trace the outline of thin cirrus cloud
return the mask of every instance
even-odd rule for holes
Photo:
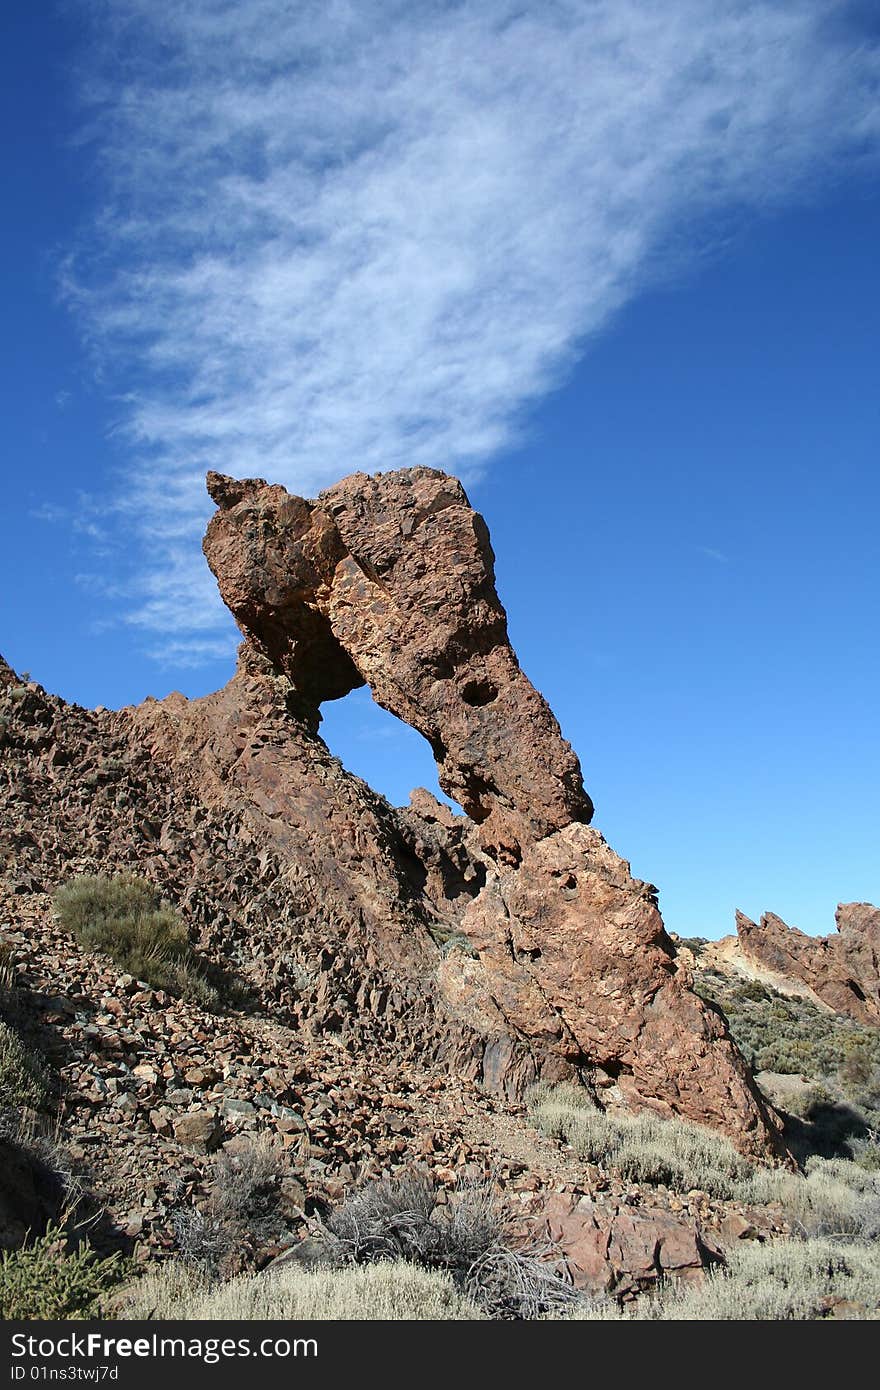
[[[525,410],[561,380],[587,342],[644,284],[685,266],[708,243],[713,218],[803,197],[832,167],[870,161],[877,144],[879,55],[845,5],[813,0],[560,0],[358,1],[106,0],[96,61],[84,89],[107,197],[65,275],[67,291],[106,379],[117,382],[126,457],[115,505],[151,552],[126,618],[142,629],[172,634],[175,656],[195,661],[216,653],[224,620],[199,557],[197,539],[209,507],[204,491],[205,469],[264,476],[309,493],[347,472],[426,464],[473,475],[519,437]]]

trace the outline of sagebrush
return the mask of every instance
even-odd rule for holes
[[[400,1260],[336,1269],[305,1270],[290,1265],[265,1274],[239,1277],[219,1285],[210,1285],[182,1266],[172,1262],[138,1280],[118,1316],[128,1319],[234,1320],[477,1320],[485,1314],[457,1288],[449,1274],[439,1270],[427,1270]]]
[[[220,1006],[220,993],[207,977],[207,968],[192,948],[183,922],[162,900],[153,885],[135,875],[123,874],[118,876],[86,875],[76,878],[59,890],[55,897],[55,906],[60,922],[86,949],[104,951],[124,971],[154,987],[179,995],[212,1010]]]
[[[491,1318],[534,1318],[578,1299],[579,1295],[563,1275],[563,1266],[545,1250],[537,1251],[512,1244],[507,1237],[507,1219],[489,1180],[467,1181],[441,1201],[441,1192],[426,1175],[410,1169],[396,1178],[372,1183],[351,1193],[343,1206],[326,1221],[337,1260],[361,1264],[394,1259],[448,1273],[454,1284]]]
[[[764,1245],[748,1242],[732,1251],[726,1268],[714,1271],[698,1286],[665,1283],[654,1296],[642,1298],[622,1308],[610,1300],[600,1306],[585,1306],[572,1310],[569,1316],[586,1320],[732,1320],[743,1321],[820,1320],[843,1309],[845,1316],[859,1320],[874,1320],[880,1310],[880,1249],[879,1245],[842,1244],[826,1240],[780,1241]]]

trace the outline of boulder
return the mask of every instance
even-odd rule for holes
[[[677,1216],[663,1208],[631,1207],[614,1203],[598,1204],[589,1198],[566,1194],[552,1194],[538,1200],[535,1210],[519,1229],[526,1248],[548,1246],[548,1258],[563,1261],[569,1279],[578,1288],[597,1297],[609,1293],[622,1297],[649,1290],[662,1279],[676,1277],[692,1282],[701,1280],[708,1268],[723,1261],[721,1250],[693,1218]]]

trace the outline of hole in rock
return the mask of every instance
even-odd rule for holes
[[[441,791],[437,778],[436,766],[428,742],[417,732],[375,703],[367,687],[359,687],[340,700],[325,701],[321,706],[320,736],[346,769],[360,777],[395,806],[407,806],[410,793],[416,787],[425,787],[458,814],[462,809]]]
[[[494,701],[498,694],[498,689],[489,679],[472,679],[465,684],[461,691],[462,697],[467,704],[473,707],[482,707]]]

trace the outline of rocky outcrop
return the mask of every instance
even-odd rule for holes
[[[429,910],[460,943],[435,963],[436,995],[447,1016],[485,1038],[480,1065],[484,1085],[517,1094],[534,1078],[579,1075],[611,1104],[634,1104],[720,1126],[751,1152],[765,1152],[774,1142],[772,1125],[720,1017],[693,994],[660,918],[654,889],[632,878],[628,867],[587,824],[593,811],[576,761],[545,701],[523,675],[507,637],[506,616],[495,591],[489,534],[456,480],[434,470],[417,469],[373,477],[352,475],[311,502],[264,482],[209,475],[209,488],[218,508],[205,537],[205,553],[252,652],[288,683],[286,701],[297,731],[237,761],[231,781],[269,818],[262,831],[298,859],[314,857],[314,836],[333,835],[333,886],[375,903],[375,882],[389,883],[394,836],[383,844],[383,866],[375,866],[376,826],[342,821],[336,809],[307,767],[321,702],[367,681],[377,701],[425,735],[434,751],[441,785],[464,809],[474,828],[470,833],[421,802],[395,821],[422,873],[420,902],[411,891],[402,901],[411,912]],[[424,945],[403,927],[400,874],[371,917],[379,937],[393,937],[393,959],[424,958]],[[358,844],[359,888],[347,840]],[[245,720],[253,694],[239,708],[233,728]],[[451,872],[456,886],[452,900],[443,887]]]
[[[614,853],[595,829],[574,824],[529,847],[519,870],[503,869],[466,908],[460,926],[477,951],[477,959],[440,972],[447,1000],[464,1017],[480,1015],[499,1032],[501,1017],[514,1021],[518,1032],[529,1040],[531,1054],[564,1060],[590,1078],[606,1104],[622,1103],[666,1115],[677,1113],[732,1133],[741,1146],[759,1149],[766,1141],[765,1124],[739,1053],[730,1040],[722,1019],[691,992],[689,974],[679,969],[657,905],[655,888],[632,878],[628,864]],[[502,1055],[499,1070],[510,1064]]]
[[[708,1268],[724,1263],[720,1245],[702,1229],[700,1222],[692,1217],[672,1215],[669,1211],[596,1201],[588,1197],[558,1193],[536,1198],[532,1214],[521,1224],[526,1247],[549,1245],[553,1258],[563,1264],[568,1281],[582,1291],[595,1297],[610,1294],[622,1299],[657,1288],[661,1281],[675,1278],[689,1283],[702,1281]]]
[[[864,1024],[880,1025],[880,909],[865,903],[839,904],[836,913],[837,933],[826,937],[812,937],[788,925],[774,913],[764,913],[758,925],[739,911],[736,916],[737,933],[743,953],[747,959],[772,972],[807,987],[816,998],[837,1012],[845,1014]]]
[[[70,707],[0,665],[0,854],[4,894],[23,903],[47,896],[74,873],[136,871],[150,878],[182,913],[197,947],[242,976],[281,1023],[316,1039],[332,1037],[347,1054],[417,1060],[514,1099],[536,1078],[580,1077],[606,1106],[635,1105],[719,1127],[747,1152],[764,1155],[777,1147],[776,1130],[718,1013],[698,999],[661,921],[654,888],[637,880],[589,822],[592,810],[576,760],[549,708],[519,669],[495,587],[489,534],[455,479],[418,468],[373,478],[354,474],[311,502],[259,481],[208,478],[218,509],[206,533],[205,552],[245,637],[236,673],[224,690],[195,701],[176,694],[117,712]],[[366,682],[380,702],[423,733],[435,751],[441,783],[468,813],[457,815],[424,791],[405,809],[396,809],[341,767],[318,735],[321,703]]]
[[[219,508],[208,527],[203,548],[225,600],[248,640],[288,679],[301,698],[303,714],[317,728],[319,705],[367,682],[377,702],[425,736],[435,755],[441,787],[480,828],[481,843],[493,853],[517,862],[522,845],[574,821],[589,822],[593,807],[582,785],[579,764],[546,703],[523,674],[507,638],[506,615],[494,587],[494,559],[485,522],[470,507],[460,482],[436,471],[422,468],[371,477],[355,473],[310,502],[260,480],[240,482],[211,473],[207,485]]]

